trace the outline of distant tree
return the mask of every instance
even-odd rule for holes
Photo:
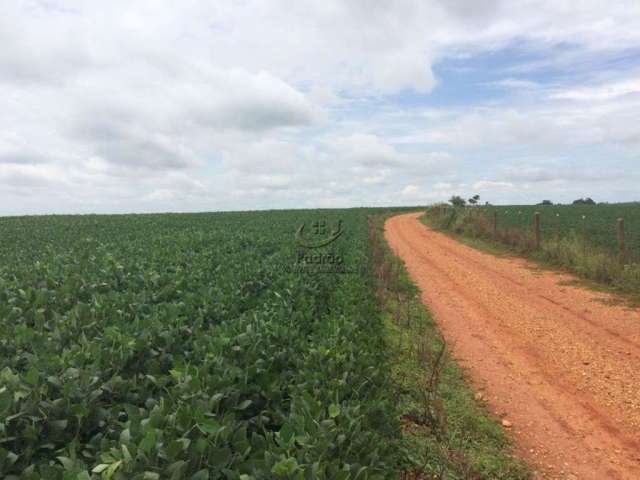
[[[457,207],[463,207],[466,205],[466,201],[461,197],[457,195],[455,195],[450,198],[449,202],[452,206]]]
[[[578,199],[573,202],[573,205],[596,205],[596,203],[592,198],[588,197],[586,198],[582,198]]]
[[[468,203],[475,206],[476,205],[478,204],[481,196],[476,194],[468,200]]]
[[[553,202],[549,200],[544,200],[538,205],[551,206],[553,205]]]

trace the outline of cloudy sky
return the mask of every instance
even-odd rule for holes
[[[640,200],[640,8],[638,0],[607,2],[600,0],[336,0],[118,1],[0,0],[0,214],[183,211],[419,204],[445,200],[453,194],[478,195],[493,203],[528,203],[548,199],[564,202],[588,195],[602,201]]]

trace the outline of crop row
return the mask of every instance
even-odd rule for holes
[[[382,333],[368,273],[367,210],[164,215],[70,216],[0,219],[0,477],[28,479],[147,479],[388,478],[397,469],[399,428],[390,398]],[[345,234],[324,249],[354,268],[348,273],[299,273],[287,268],[300,257],[294,234],[300,225],[320,218],[331,226],[342,220]]]

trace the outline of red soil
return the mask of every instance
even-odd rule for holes
[[[600,479],[640,479],[640,311],[604,302],[608,295],[565,284],[571,276],[545,271],[535,271],[534,266],[522,259],[498,257],[480,252],[457,242],[448,236],[429,230],[419,220],[420,213],[392,217],[385,224],[385,235],[391,247],[405,262],[411,278],[421,288],[423,302],[429,307],[445,338],[454,357],[466,369],[475,388],[480,391],[490,410],[504,420],[522,458],[531,464],[537,478]]]

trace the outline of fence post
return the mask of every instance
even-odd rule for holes
[[[582,215],[582,234],[583,250],[583,254],[586,258],[587,254],[587,238],[588,238],[587,234],[587,230],[586,215]]]
[[[623,218],[619,218],[617,221],[617,233],[619,250],[621,258],[624,259],[626,255],[625,234],[625,222]]]
[[[497,237],[497,211],[494,211],[493,214],[493,236],[496,237]]]
[[[540,213],[538,212],[537,211],[534,215],[534,221],[535,239],[535,243],[536,249],[540,249],[541,243],[540,217]]]

